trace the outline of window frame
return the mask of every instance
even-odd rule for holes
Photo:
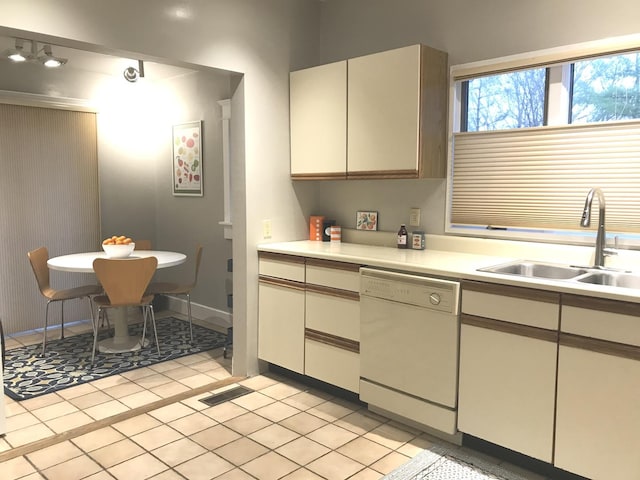
[[[490,75],[531,68],[546,67],[545,120],[543,128],[570,124],[573,62],[605,55],[621,54],[640,51],[640,34],[578,44],[458,65],[451,66],[450,72],[448,138],[447,161],[447,178],[445,212],[445,234],[488,238],[582,245],[593,245],[596,234],[594,230],[580,229],[577,218],[575,230],[554,230],[515,228],[490,230],[482,226],[455,225],[451,222],[453,193],[453,145],[454,133],[463,131],[464,87],[465,81],[484,75]],[[624,248],[640,249],[640,234],[623,232],[608,231],[608,237],[615,237],[618,245]]]

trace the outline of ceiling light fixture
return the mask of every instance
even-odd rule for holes
[[[24,52],[23,48],[24,44],[24,40],[20,39],[15,39],[15,48],[9,49],[5,51],[5,56],[14,62],[23,62],[29,59],[29,55]]]
[[[4,55],[13,62],[30,62],[41,63],[47,67],[52,68],[60,67],[68,62],[68,59],[59,57],[53,55],[51,44],[45,44],[41,50],[38,49],[38,44],[35,40],[19,39],[15,39],[15,48],[5,50]],[[30,42],[30,50],[25,50],[24,46],[25,42]]]
[[[51,45],[46,44],[43,48],[44,55],[38,57],[38,61],[39,61],[45,66],[49,68],[56,68],[61,66],[67,63],[68,59],[54,56],[52,52]]]
[[[128,67],[124,70],[123,75],[127,81],[132,83],[137,82],[138,78],[144,78],[144,65],[142,60],[138,60],[138,69],[132,67]]]

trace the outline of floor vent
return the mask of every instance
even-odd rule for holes
[[[241,386],[239,386],[234,388],[218,393],[206,398],[200,399],[200,401],[210,406],[218,405],[219,404],[254,392],[254,390]]]

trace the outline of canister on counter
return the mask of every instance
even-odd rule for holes
[[[324,242],[328,242],[331,240],[331,236],[330,227],[334,225],[335,225],[336,221],[334,220],[329,220],[325,218],[322,223],[322,241]]]
[[[425,232],[423,231],[413,231],[411,235],[411,247],[412,249],[423,250],[425,249]]]
[[[341,242],[341,226],[337,226],[335,225],[330,227],[330,241],[333,242]]]
[[[324,216],[317,216],[315,215],[310,217],[310,229],[309,240],[318,241],[322,241],[323,227]]]

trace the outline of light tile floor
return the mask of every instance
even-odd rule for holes
[[[5,480],[80,480],[145,480],[207,480],[280,479],[291,480],[338,479],[369,480],[380,479],[434,443],[444,443],[423,433],[375,414],[356,404],[271,373],[237,381],[255,392],[211,407],[199,400],[235,386],[230,373],[230,360],[222,359],[222,350],[218,349],[118,375],[21,402],[7,399],[7,435],[0,439],[0,479]],[[7,347],[41,340],[40,335],[7,339]],[[540,480],[540,476],[519,470],[527,479]],[[226,382],[230,384],[218,389],[213,382]]]

